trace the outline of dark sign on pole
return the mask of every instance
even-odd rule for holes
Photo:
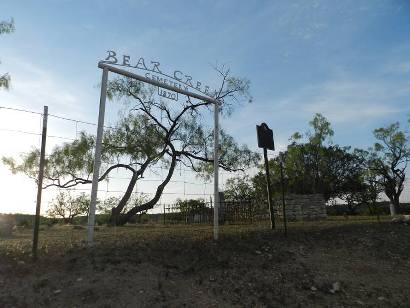
[[[258,147],[261,148],[265,148],[271,150],[275,150],[274,145],[273,135],[273,131],[268,127],[266,123],[262,123],[261,125],[257,125],[256,127],[257,131]]]
[[[268,127],[266,123],[261,124],[256,126],[257,131],[258,147],[263,148],[264,154],[265,167],[266,175],[268,201],[270,216],[271,225],[271,229],[275,229],[275,223],[273,205],[271,187],[270,182],[269,163],[268,165],[267,149],[274,150],[273,131]]]

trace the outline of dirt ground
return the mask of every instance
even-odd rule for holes
[[[290,224],[287,239],[280,230],[271,233],[266,224],[235,226],[223,226],[219,242],[212,241],[212,226],[131,226],[119,228],[100,227],[96,232],[97,243],[93,249],[87,249],[84,241],[86,230],[82,227],[63,226],[47,228],[40,233],[40,249],[38,262],[33,262],[30,257],[31,230],[17,230],[11,238],[0,240],[0,307],[226,307],[410,307],[410,226],[385,222],[380,224],[367,221],[325,221],[323,222]]]

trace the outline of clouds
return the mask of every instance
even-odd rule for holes
[[[222,119],[222,126],[242,142],[249,144],[252,148],[256,149],[255,125],[264,122],[271,126],[275,133],[275,141],[284,148],[288,142],[289,136],[296,131],[304,132],[315,113],[321,113],[328,119],[336,129],[335,142],[341,144],[350,144],[366,147],[372,143],[372,129],[381,126],[383,122],[391,122],[399,120],[405,115],[409,113],[408,100],[410,88],[406,82],[398,83],[376,78],[367,78],[343,71],[339,71],[334,77],[328,80],[304,85],[280,96],[276,95],[262,99],[257,97],[253,103],[246,105],[235,113],[231,119]]]
[[[0,106],[30,110],[41,113],[44,105],[48,105],[51,113],[72,117],[79,118],[83,111],[81,96],[75,94],[65,80],[58,78],[56,74],[21,58],[8,56],[6,64],[0,68],[10,71],[12,82],[10,91],[0,91]],[[33,147],[39,147],[40,143],[41,123],[41,116],[38,114],[18,112],[0,108],[0,156],[13,157],[18,159],[20,154],[29,151]],[[0,206],[0,212],[10,212],[33,213],[35,209],[36,186],[34,181],[23,175],[14,175],[0,162],[0,185],[2,193],[2,202]],[[57,120],[49,116],[47,149],[51,150],[56,144],[61,143],[61,139],[52,138],[52,135],[71,137],[75,137],[75,124]],[[46,193],[43,199],[43,211],[46,207],[45,205],[52,195]]]
[[[310,113],[314,113],[318,112],[324,114],[333,122],[338,123],[353,123],[365,120],[372,120],[378,118],[382,118],[391,114],[399,113],[403,108],[398,104],[394,104],[394,100],[403,92],[403,86],[390,84],[384,82],[365,80],[358,80],[354,78],[349,79],[335,80],[318,84],[301,89],[292,99],[288,100],[287,105],[292,104]]]
[[[397,63],[388,65],[386,68],[386,72],[388,73],[399,74],[410,74],[410,61],[404,61]]]
[[[7,0],[1,8],[15,17],[17,30],[13,35],[2,37],[0,48],[0,72],[11,72],[12,88],[8,92],[0,91],[0,105],[24,108],[41,112],[44,105],[48,105],[51,113],[90,122],[97,122],[99,91],[95,85],[100,81],[101,73],[96,64],[110,48],[122,53],[160,61],[166,71],[179,69],[212,86],[218,85],[218,76],[207,63],[227,63],[235,74],[251,79],[254,103],[245,105],[236,111],[231,119],[221,118],[221,125],[239,141],[257,150],[255,125],[265,121],[274,129],[277,148],[284,149],[289,137],[295,131],[305,131],[314,113],[319,112],[328,118],[335,127],[335,142],[364,147],[372,141],[371,130],[409,114],[410,71],[408,35],[410,27],[407,4],[381,0],[372,1],[358,0],[335,1],[313,0],[240,2],[236,1],[183,1],[175,2],[135,1],[127,0],[120,3],[74,1],[62,3],[53,0],[44,5]],[[40,119],[15,117],[0,110],[0,126],[39,132]],[[32,136],[30,140],[2,134],[3,145],[0,155],[22,151],[39,142],[38,136]],[[63,123],[49,117],[49,134],[73,138],[77,130],[73,123]],[[115,104],[107,103],[106,123],[116,120]],[[47,146],[50,150],[55,139],[49,138]]]
[[[32,109],[42,110],[42,105],[49,105],[63,112],[70,110],[77,113],[82,110],[79,103],[78,105],[79,97],[74,94],[74,92],[69,90],[72,87],[64,87],[68,84],[59,78],[53,73],[20,58],[11,57],[7,57],[7,65],[12,76],[12,86],[9,92],[0,91],[0,97],[1,101],[6,102],[8,106],[28,106]]]

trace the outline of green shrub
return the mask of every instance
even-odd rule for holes
[[[15,224],[16,226],[16,221],[14,215],[0,215],[0,237],[10,237],[12,234],[14,230]]]

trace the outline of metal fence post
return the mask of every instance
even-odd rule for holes
[[[285,199],[285,189],[284,185],[283,168],[283,156],[281,153],[280,162],[280,166],[281,180],[282,198],[282,212],[284,227],[284,231],[286,237],[287,235],[287,222],[286,218]]]
[[[41,204],[42,190],[42,186],[44,174],[45,156],[45,152],[47,132],[48,108],[48,106],[44,106],[43,119],[42,132],[41,147],[39,167],[37,194],[36,207],[36,212],[34,228],[33,237],[33,241],[32,254],[34,259],[37,259],[38,237],[39,235],[40,213]]]
[[[93,171],[92,185],[90,207],[88,221],[88,245],[92,247],[93,243],[95,218],[96,205],[98,187],[99,173],[101,165],[101,152],[104,120],[107,87],[108,73],[108,68],[103,69],[102,79],[100,100],[98,122],[96,142]]]

